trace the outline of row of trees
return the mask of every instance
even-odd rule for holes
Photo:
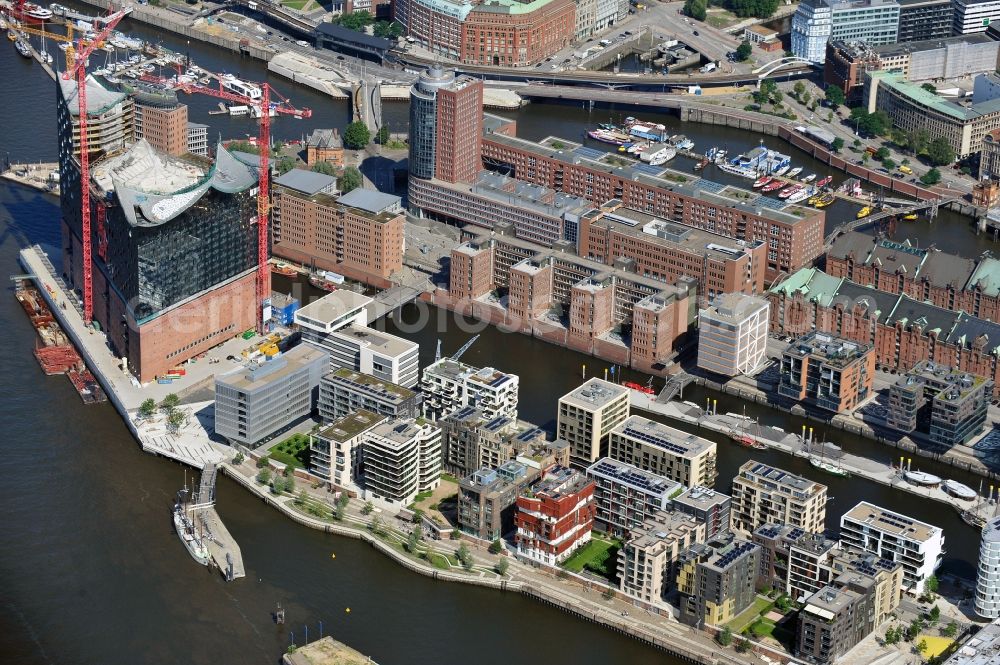
[[[712,4],[722,7],[742,18],[754,17],[759,18],[769,18],[777,9],[780,0],[716,0],[710,4],[709,0],[686,0],[684,7],[684,13],[697,20],[702,21],[706,19],[708,6]]]
[[[398,39],[403,33],[402,25],[394,21],[376,21],[374,16],[366,10],[360,10],[340,15],[332,20],[333,22],[351,30],[365,33],[368,26],[372,26],[372,32],[375,36],[390,39]]]
[[[165,396],[158,405],[153,398],[148,398],[141,403],[138,410],[138,414],[142,419],[147,420],[151,418],[159,411],[166,417],[167,428],[170,433],[176,433],[179,429],[186,421],[187,417],[179,407],[179,397],[172,393]]]

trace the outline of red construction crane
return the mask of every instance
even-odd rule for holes
[[[63,75],[64,80],[76,79],[79,109],[82,237],[84,296],[84,320],[87,325],[91,324],[93,313],[93,291],[90,192],[88,129],[86,92],[87,60],[96,48],[104,42],[111,32],[122,19],[131,12],[131,8],[124,8],[103,18],[103,27],[97,35],[87,42],[81,38],[73,58],[67,51],[67,68]]]
[[[263,334],[266,330],[265,309],[264,305],[270,296],[270,274],[268,250],[269,176],[270,119],[271,111],[307,119],[312,113],[310,109],[296,109],[282,96],[267,83],[251,84],[260,90],[260,96],[249,97],[224,89],[225,78],[216,75],[219,86],[216,88],[191,82],[180,82],[174,89],[191,94],[201,94],[252,107],[259,114],[260,130],[258,145],[260,151],[258,205],[258,263],[257,286],[258,331]],[[271,101],[272,93],[281,100],[272,106]]]

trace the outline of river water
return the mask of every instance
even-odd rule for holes
[[[0,388],[7,398],[0,415],[4,454],[0,456],[0,499],[6,511],[0,543],[0,652],[3,663],[274,663],[294,632],[297,643],[324,630],[383,663],[510,663],[510,639],[517,639],[518,661],[554,663],[674,663],[658,652],[515,595],[440,583],[410,573],[358,543],[296,526],[263,506],[229,480],[219,479],[219,511],[244,553],[248,578],[231,584],[192,563],[172,532],[168,506],[187,475],[180,465],[141,453],[112,406],[84,407],[64,377],[44,377],[29,352],[36,336],[9,290],[0,302],[8,352]],[[585,363],[587,376],[602,373],[606,364],[526,337],[487,329],[463,360],[521,374],[521,417],[550,426],[558,397],[577,385]],[[15,161],[56,160],[54,85],[37,66],[18,57],[12,48],[0,47],[0,80],[6,85],[0,110],[0,155]],[[828,526],[858,499],[868,499],[944,527],[948,538],[945,571],[973,576],[978,536],[947,507],[859,480],[822,477],[831,489]],[[40,243],[54,252],[58,246],[57,201],[19,186],[0,184],[0,267],[17,274],[16,253],[26,243]],[[421,343],[422,364],[431,360],[439,337],[446,353],[458,348],[474,331],[454,323],[448,313],[409,307],[385,327]],[[518,112],[519,134],[533,139],[555,133],[577,138],[587,126],[628,110],[588,111],[574,106],[538,105]],[[347,104],[328,101],[279,79],[275,83],[299,105],[315,109],[312,120],[278,119],[273,130],[277,138],[298,138],[315,127],[343,126],[348,120]],[[990,245],[970,234],[967,220],[946,213],[932,226],[910,225],[924,245],[934,236],[942,246],[977,253]],[[258,80],[266,75],[260,65],[199,44],[158,36],[169,48],[188,49],[200,65]],[[724,142],[733,152],[753,146],[759,138],[733,130],[686,125],[662,115],[703,147]],[[215,100],[190,98],[191,118],[228,138],[256,133],[250,121],[207,115]],[[752,452],[720,440],[720,489],[727,491],[731,477]],[[827,437],[850,450],[888,460],[891,449],[832,430]],[[752,451],[754,457],[815,478],[812,467],[777,453]],[[795,432],[799,420],[750,405],[748,412]],[[394,104],[385,109],[392,131],[403,131],[406,105]],[[921,460],[920,467],[978,486],[978,479]],[[287,625],[278,628],[269,621],[277,602],[287,608]],[[744,403],[718,395],[720,410],[739,411]],[[692,390],[685,397],[703,402],[704,394]],[[135,29],[142,37],[154,37],[152,31]]]

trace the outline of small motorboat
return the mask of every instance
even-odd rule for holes
[[[753,184],[753,188],[757,189],[763,187],[771,182],[774,178],[770,176],[764,176],[757,179]]]
[[[789,165],[785,165],[775,171],[774,170],[774,174],[779,177],[783,176],[789,172],[790,167]]]
[[[871,214],[872,210],[871,206],[865,206],[860,209],[856,215],[856,219],[861,219],[866,217]]]
[[[818,208],[824,208],[831,204],[835,201],[835,196],[831,193],[828,192],[816,197],[815,201],[811,201],[814,206]]]
[[[926,472],[918,471],[906,471],[903,475],[908,482],[915,485],[926,487],[934,487],[939,485],[942,483],[942,479],[938,476]]]
[[[796,167],[790,169],[787,173],[787,177],[791,178],[795,177],[803,171],[803,167]]]
[[[901,218],[906,221],[914,221],[918,219],[918,215],[914,213],[910,213],[910,214],[905,215]]]
[[[770,183],[762,188],[762,191],[766,193],[775,191],[782,188],[786,186],[786,182],[779,180],[775,180]]]
[[[817,187],[824,187],[829,185],[833,180],[833,176],[826,176],[817,182]]]
[[[811,190],[804,188],[802,188],[797,191],[792,193],[787,199],[787,202],[791,204],[798,203],[810,197],[812,194]]]
[[[809,174],[800,180],[804,183],[810,183],[817,178],[817,174]]]
[[[788,199],[794,194],[802,189],[802,185],[795,184],[784,188],[778,194],[779,199]]]
[[[943,490],[950,495],[963,500],[971,500],[977,497],[976,491],[966,485],[950,479],[947,479],[941,485]]]

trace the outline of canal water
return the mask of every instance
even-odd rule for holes
[[[517,596],[434,582],[408,572],[360,544],[296,526],[260,504],[227,479],[219,480],[219,511],[245,554],[247,579],[227,585],[216,574],[197,567],[176,540],[168,517],[171,498],[190,476],[180,465],[142,453],[110,405],[84,407],[64,377],[44,377],[30,353],[36,336],[7,287],[0,303],[7,352],[0,384],[7,406],[0,411],[5,453],[0,456],[0,504],[5,508],[4,538],[0,540],[0,651],[4,663],[231,663],[275,662],[293,633],[297,642],[318,636],[320,628],[383,663],[508,663],[512,635],[525,662],[674,663],[658,652]],[[488,328],[463,359],[475,365],[491,365],[521,375],[521,417],[551,427],[557,398],[579,383],[582,373],[601,376],[607,364],[533,339]],[[751,456],[826,482],[831,488],[828,525],[835,529],[837,516],[862,497],[943,526],[948,537],[945,571],[973,576],[978,537],[950,508],[860,480],[822,477],[802,462],[774,453],[745,450],[720,439],[720,490],[726,490],[737,467]],[[0,47],[0,78],[6,86],[0,109],[0,155],[16,161],[56,160],[54,85],[36,65],[19,58],[12,48]],[[58,245],[58,204],[51,196],[0,183],[0,267],[17,274],[16,253],[26,243],[40,243],[55,255]],[[422,364],[431,361],[438,338],[447,353],[455,350],[479,329],[455,324],[448,313],[409,307],[384,327],[421,343]],[[578,139],[586,128],[628,109],[589,112],[576,106],[534,105],[516,113],[521,136],[538,139],[553,133]],[[312,120],[278,119],[273,132],[278,139],[299,138],[313,128],[346,125],[348,108],[279,79],[274,82],[298,104],[315,109]],[[133,32],[189,52],[200,65],[257,80],[266,76],[261,65],[215,49],[138,29]],[[756,145],[757,136],[717,127],[681,126],[675,118],[645,114],[691,136],[701,148],[724,143],[733,153]],[[981,250],[965,219],[942,215],[920,240],[927,245],[932,237],[954,249]],[[250,121],[207,115],[215,101],[191,97],[191,121],[208,123],[216,135],[237,137],[257,131]],[[826,437],[850,450],[888,460],[891,449],[832,430]],[[747,404],[748,412],[795,432],[800,421]],[[979,486],[976,478],[920,460],[921,468]],[[406,105],[386,105],[389,122],[405,126]],[[287,610],[287,625],[274,627],[269,616],[279,601]],[[719,395],[719,410],[740,411],[745,403]],[[685,397],[700,402],[705,394],[692,390]],[[799,153],[795,160],[818,171]]]

